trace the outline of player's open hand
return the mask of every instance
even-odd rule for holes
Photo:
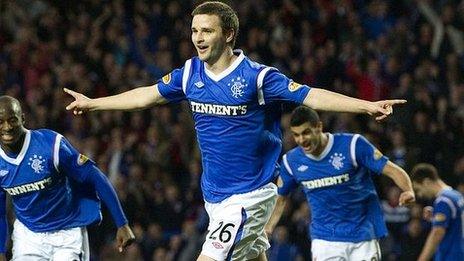
[[[410,204],[415,202],[415,196],[414,192],[410,191],[405,191],[401,193],[399,199],[399,205],[402,206]]]
[[[90,103],[91,99],[86,96],[82,94],[66,88],[62,90],[74,98],[74,101],[72,102],[67,106],[66,105],[66,110],[72,110],[75,116],[76,115],[80,115],[90,110],[91,109],[91,105]]]
[[[397,99],[393,100],[384,100],[370,103],[370,105],[367,110],[367,113],[372,116],[378,121],[380,121],[384,119],[390,115],[393,114],[393,106],[406,103],[408,101],[401,99]]]
[[[423,217],[426,221],[431,222],[433,218],[433,207],[429,206],[427,206],[423,208]]]
[[[119,228],[118,227],[116,238],[118,249],[119,252],[123,252],[127,246],[131,245],[135,240],[135,238],[134,234],[128,224],[127,224],[123,226]]]

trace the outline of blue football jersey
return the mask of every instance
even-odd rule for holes
[[[387,231],[377,194],[370,173],[381,173],[388,159],[384,156],[360,134],[328,134],[328,144],[319,157],[315,157],[305,153],[301,147],[296,147],[284,155],[282,160],[281,177],[284,183],[279,189],[279,195],[288,195],[296,186],[301,185],[312,210],[312,219],[309,230],[312,239],[320,239],[330,241],[357,242],[380,238],[386,235]]]
[[[0,148],[0,198],[4,198],[5,192],[11,196],[13,205],[17,219],[34,232],[44,232],[84,226],[101,220],[100,202],[94,189],[79,184],[79,166],[85,163],[88,159],[81,155],[58,133],[45,129],[27,131],[23,146],[19,154],[14,156],[8,155]],[[76,171],[63,173],[62,168],[68,169],[72,168]],[[1,200],[0,209],[5,209],[5,200]],[[73,178],[68,177],[73,174]]]
[[[434,259],[440,261],[451,260],[464,260],[464,233],[463,229],[464,211],[464,198],[458,191],[451,189],[445,189],[440,192],[433,205],[434,209],[433,214],[433,220],[432,225],[444,227],[446,229],[446,233],[438,248]]]
[[[234,194],[248,192],[258,188],[272,181],[276,168],[278,158],[281,152],[281,140],[280,123],[281,109],[280,102],[285,101],[302,103],[310,90],[308,86],[297,84],[274,68],[264,66],[248,59],[240,50],[235,51],[238,56],[228,69],[217,75],[207,69],[204,62],[197,57],[192,58],[186,62],[183,68],[175,70],[158,81],[158,88],[162,96],[172,102],[184,100],[188,100],[193,116],[202,158],[203,173],[202,178],[202,187],[205,200],[212,203],[219,202]]]

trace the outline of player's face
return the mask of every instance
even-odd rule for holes
[[[2,144],[8,146],[16,144],[22,135],[25,131],[23,126],[24,118],[21,112],[20,108],[18,108],[13,104],[0,104],[0,140]]]
[[[203,61],[210,64],[215,63],[226,49],[227,44],[226,41],[226,37],[221,27],[220,18],[216,15],[211,15],[202,14],[193,16],[192,25],[192,41],[197,51],[199,58]]]
[[[298,145],[302,147],[305,153],[314,155],[320,152],[320,148],[322,141],[322,124],[320,121],[316,126],[312,126],[309,122],[307,122],[299,126],[293,126],[290,128],[295,141]]]
[[[413,181],[413,187],[418,198],[431,199],[435,196],[431,190],[427,188],[431,185],[427,183],[429,183],[427,179],[426,179],[421,183]]]

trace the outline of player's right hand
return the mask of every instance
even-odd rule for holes
[[[135,236],[128,224],[127,224],[123,226],[119,228],[118,227],[116,238],[118,249],[119,252],[123,252],[125,249],[127,247],[132,244],[135,240]]]
[[[72,102],[67,106],[66,105],[66,110],[72,110],[75,116],[76,115],[80,115],[90,110],[91,108],[91,99],[86,96],[82,94],[66,88],[63,88],[64,92],[72,96],[75,100]]]
[[[433,218],[433,207],[429,206],[427,206],[423,208],[423,217],[426,221],[431,222]]]

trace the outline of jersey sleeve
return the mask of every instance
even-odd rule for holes
[[[176,69],[164,76],[157,81],[158,89],[161,95],[170,102],[178,102],[184,100],[186,97],[183,88],[183,80],[184,70],[189,66],[185,66],[182,68]],[[187,70],[191,70],[188,67]],[[188,73],[190,72],[185,72]]]
[[[309,92],[311,88],[309,86],[300,84],[295,82],[286,76],[276,69],[271,67],[266,67],[258,73],[258,78],[257,83],[259,92],[263,94],[263,98],[264,102],[283,101],[288,101],[297,103],[301,105]]]
[[[453,214],[453,210],[456,211],[456,209],[453,204],[448,198],[440,197],[438,198],[437,198],[434,204],[433,217],[432,222],[432,226],[440,226],[446,228],[448,227]]]
[[[297,185],[298,185],[293,176],[292,171],[288,163],[287,159],[287,155],[284,155],[281,163],[280,174],[283,184],[278,189],[278,194],[283,196],[287,196],[293,189],[297,187]]]
[[[0,189],[0,254],[4,254],[6,251],[6,245],[8,233],[8,226],[6,212],[6,195],[4,191]]]
[[[373,172],[377,174],[381,174],[385,165],[388,161],[388,158],[386,157],[376,148],[364,137],[360,135],[356,135],[352,138],[356,140],[353,141],[355,143],[350,146],[355,146],[355,157],[354,161],[359,164],[367,168]]]
[[[60,141],[58,166],[59,172],[81,183],[92,186],[95,190],[110,212],[117,227],[120,227],[128,223],[114,189],[107,178],[94,163],[94,162],[78,152],[63,136]]]

